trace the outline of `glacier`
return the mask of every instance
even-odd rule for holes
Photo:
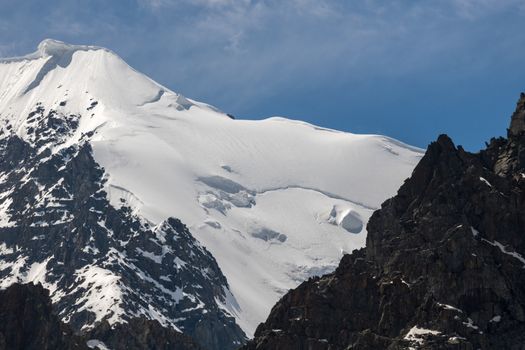
[[[79,116],[74,133],[60,136],[52,151],[54,155],[73,145],[89,141],[96,162],[102,166],[106,175],[104,185],[111,205],[118,209],[129,205],[133,213],[154,227],[172,216],[180,219],[198,240],[215,258],[228,281],[231,292],[220,306],[236,317],[238,324],[250,338],[257,325],[264,320],[277,300],[287,291],[312,276],[332,271],[344,254],[365,245],[367,220],[384,200],[394,195],[422,156],[422,150],[383,135],[360,135],[323,128],[303,122],[276,117],[259,120],[234,119],[213,106],[190,99],[159,84],[132,68],[116,54],[105,48],[71,45],[47,38],[40,44],[36,52],[22,57],[0,59],[0,126],[4,132],[0,138],[14,134],[38,148],[38,140],[28,133],[28,117],[38,105],[65,115]],[[9,226],[9,216],[0,204],[0,226]]]

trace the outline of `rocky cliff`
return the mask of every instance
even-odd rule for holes
[[[85,336],[88,345],[93,348],[97,348],[97,345],[102,345],[108,349],[115,350],[171,350],[175,349],[180,350],[203,350],[193,339],[171,328],[163,327],[157,320],[150,320],[143,318],[135,318],[126,323],[122,323],[111,326],[106,322],[100,324]],[[107,350],[100,346],[100,350]]]
[[[475,154],[467,152],[443,135],[430,145],[424,157],[393,199],[387,200],[368,222],[367,247],[345,256],[334,273],[309,280],[287,294],[276,304],[266,322],[258,327],[255,337],[244,349],[487,349],[525,349],[525,94],[521,95],[506,138],[492,139],[485,150]]]
[[[202,349],[192,339],[170,328],[164,327],[157,321],[140,318],[135,318],[126,323],[122,323],[112,326],[107,321],[100,323],[97,327],[82,335],[76,335],[69,325],[63,323],[55,314],[48,291],[40,285],[15,283],[6,289],[0,291],[0,350],[82,350],[95,349],[104,350],[108,349],[117,350],[140,350],[145,349],[168,350],[174,349],[185,350],[197,350]]]
[[[13,284],[8,288],[0,291],[0,350],[15,350],[20,349],[33,350],[87,350],[86,342],[81,337],[75,336],[70,328],[61,322],[57,316],[53,314],[49,292],[40,286],[32,285]]]

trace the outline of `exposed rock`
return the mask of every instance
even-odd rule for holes
[[[508,139],[492,139],[486,150],[476,154],[467,153],[443,134],[430,145],[424,157],[394,198],[387,200],[368,222],[367,247],[345,256],[334,273],[311,279],[285,295],[274,307],[266,322],[258,327],[254,338],[244,349],[308,349],[312,350],[343,349],[525,349],[525,151],[525,137],[521,123],[525,114],[525,99],[523,93],[514,116]]]
[[[74,335],[71,329],[60,321],[53,313],[48,291],[40,285],[26,284],[28,285],[14,284],[8,288],[0,291],[0,350],[15,350],[19,349],[30,350],[87,350],[88,348],[82,338]]]
[[[525,131],[525,93],[521,93],[520,98],[517,104],[517,108],[512,116],[511,123],[509,130],[509,135],[518,135]]]
[[[202,349],[191,338],[171,328],[163,327],[159,322],[140,318],[134,318],[125,323],[116,324],[112,326],[106,321],[98,324],[96,328],[83,335],[75,335],[70,327],[62,322],[54,313],[49,296],[49,292],[40,285],[15,283],[6,289],[0,291],[0,350],[48,350],[86,350],[90,348],[103,350],[102,344],[106,347],[113,350],[146,350],[150,349],[161,350],[177,349],[182,350],[197,350]]]
[[[112,327],[106,322],[102,323],[89,333],[88,337],[91,341],[96,340],[100,341],[111,350],[143,350],[147,349],[164,350],[170,350],[174,349],[183,350],[202,350],[191,338],[180,333],[170,328],[163,327],[159,322],[141,318],[139,319],[133,319],[125,324],[117,324]]]

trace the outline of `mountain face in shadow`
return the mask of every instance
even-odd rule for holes
[[[163,327],[159,322],[142,318],[135,318],[126,323],[121,323],[112,327],[106,322],[101,323],[94,329],[81,335],[75,334],[70,326],[63,323],[55,313],[49,296],[49,292],[40,285],[15,283],[4,290],[0,290],[0,350],[7,350],[23,349],[28,350],[80,350],[97,349],[102,350],[147,349],[170,350],[168,349],[195,350],[203,349],[189,337],[169,328]]]
[[[27,284],[28,285],[14,284],[4,290],[0,290],[0,349],[55,349],[59,350],[68,349],[83,350],[88,348],[81,337],[74,335],[70,327],[62,323],[57,316],[53,314],[49,292],[39,285]]]

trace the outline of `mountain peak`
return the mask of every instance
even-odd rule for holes
[[[51,39],[45,39],[38,46],[36,51],[24,56],[0,59],[0,91],[4,92],[0,97],[0,115],[8,118],[18,126],[29,113],[33,111],[39,102],[48,109],[58,109],[61,102],[69,114],[97,114],[93,107],[98,104],[100,113],[104,107],[130,115],[146,104],[152,104],[162,99],[165,106],[172,105],[182,110],[193,104],[181,96],[174,93],[132,68],[116,54],[109,50],[101,47],[84,45],[74,45]]]
[[[52,39],[44,39],[38,46],[37,50],[38,56],[42,57],[51,56],[61,56],[65,54],[81,50],[81,51],[96,50],[107,50],[100,47],[95,46],[79,45],[74,45],[63,42],[58,40]]]
[[[70,44],[57,40],[48,38],[43,40],[39,43],[35,52],[21,56],[7,57],[4,58],[0,57],[0,63],[9,63],[28,60],[33,60],[41,58],[50,57],[54,57],[59,58],[63,56],[68,53],[71,54],[78,51],[91,51],[102,50],[109,53],[112,53],[112,51],[102,47],[87,45],[76,45]]]

